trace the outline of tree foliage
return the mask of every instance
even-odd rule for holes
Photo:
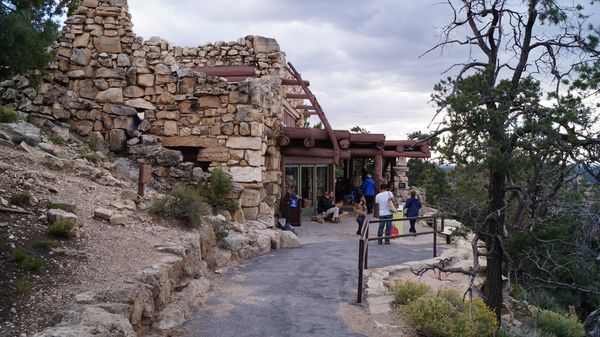
[[[55,55],[53,46],[59,26],[57,20],[60,16],[75,9],[79,4],[79,0],[1,0],[0,5],[0,79],[5,79],[17,74],[21,74],[33,70],[45,68]]]
[[[352,127],[350,130],[350,132],[354,133],[363,134],[369,134],[370,132],[365,128],[361,127],[357,125],[357,126]]]
[[[472,223],[476,240],[484,240],[488,252],[479,254],[487,259],[485,296],[486,304],[495,311],[500,321],[503,282],[502,275],[511,276],[506,270],[518,267],[506,248],[507,238],[522,232],[532,233],[549,225],[549,216],[555,212],[555,203],[563,188],[576,178],[572,173],[575,166],[588,166],[598,158],[598,114],[593,105],[585,99],[598,85],[598,31],[587,23],[590,11],[579,5],[570,7],[553,0],[529,0],[519,4],[503,0],[448,1],[452,20],[444,29],[442,42],[431,50],[442,49],[455,45],[470,48],[469,56],[464,63],[452,65],[458,72],[437,84],[432,98],[439,108],[438,117],[440,127],[433,135],[441,135],[441,146],[437,147],[447,160],[467,167],[474,166],[484,169],[486,196],[479,210],[471,213],[474,218],[461,220]],[[480,268],[475,258],[475,269]]]

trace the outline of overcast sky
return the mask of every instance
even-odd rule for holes
[[[259,35],[276,38],[286,57],[311,84],[311,89],[316,95],[334,129],[348,129],[358,124],[374,133],[385,133],[388,139],[405,139],[407,133],[418,130],[425,131],[436,111],[428,99],[434,84],[443,77],[442,72],[461,59],[449,54],[442,55],[438,52],[419,58],[420,54],[439,42],[439,29],[447,22],[449,15],[447,8],[436,0],[411,1],[381,0],[223,0],[216,1],[195,0],[128,0],[135,33],[147,39],[157,35],[179,46],[196,46],[215,41],[234,41],[247,35]]]

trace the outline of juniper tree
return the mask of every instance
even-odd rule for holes
[[[567,7],[554,0],[531,0],[520,2],[512,2],[505,0],[447,1],[452,21],[443,28],[443,40],[428,52],[445,49],[451,46],[466,48],[470,52],[463,63],[452,65],[448,71],[456,73],[437,84],[432,98],[439,108],[436,118],[440,126],[433,134],[442,136],[442,145],[437,149],[450,161],[459,164],[479,164],[486,172],[487,200],[479,218],[474,220],[475,243],[479,238],[485,242],[486,252],[475,252],[487,260],[485,289],[483,294],[487,305],[494,310],[499,322],[502,305],[503,275],[508,276],[505,266],[513,262],[506,249],[506,238],[514,231],[532,231],[538,226],[542,226],[563,186],[573,179],[572,168],[576,165],[589,165],[590,158],[598,158],[598,114],[595,106],[586,98],[597,87],[598,61],[598,31],[588,23],[589,16],[583,6]],[[476,257],[474,261],[476,269],[480,267]]]
[[[80,0],[1,0],[0,5],[0,79],[4,79],[33,70],[45,68],[55,55],[53,46],[59,25],[57,20],[67,12],[72,11],[78,6]]]

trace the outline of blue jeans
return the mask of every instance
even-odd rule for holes
[[[392,221],[383,221],[385,222],[380,222],[378,229],[378,237],[381,238],[385,227],[385,236],[389,236],[391,235],[392,227]],[[391,220],[393,216],[391,214],[389,215],[383,215],[379,217],[379,220]],[[389,239],[385,239],[386,243],[389,243],[390,241]],[[380,244],[382,243],[382,239],[379,239],[378,242]]]

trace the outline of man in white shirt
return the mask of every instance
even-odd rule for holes
[[[390,236],[392,229],[392,211],[389,206],[391,200],[395,208],[397,208],[397,204],[395,199],[393,195],[387,188],[387,184],[380,184],[380,192],[375,197],[375,203],[377,204],[379,212],[379,220],[385,220],[389,219],[391,221],[384,221],[380,222],[378,230],[378,244],[382,244],[382,237],[385,227],[385,236]],[[390,244],[389,238],[385,240],[385,244]]]

